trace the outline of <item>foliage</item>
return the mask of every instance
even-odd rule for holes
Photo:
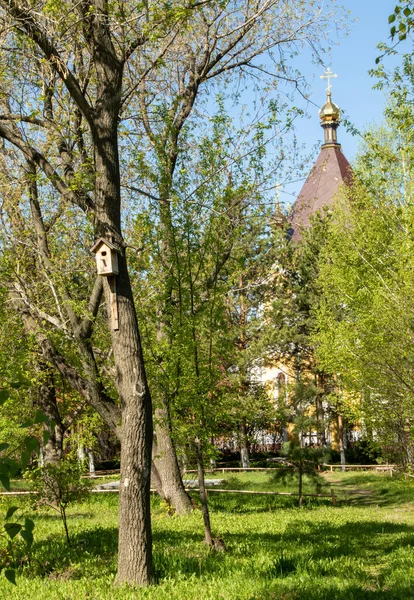
[[[35,497],[35,501],[38,506],[45,505],[57,511],[61,517],[65,532],[67,543],[69,544],[70,540],[67,522],[67,509],[70,504],[81,501],[89,492],[89,486],[86,480],[81,478],[84,473],[83,467],[75,460],[66,456],[59,464],[49,464],[27,471],[25,475],[27,479],[31,482],[33,491],[39,495]]]
[[[26,516],[18,506],[10,506],[6,512],[2,526],[0,530],[0,571],[3,571],[7,580],[15,585],[16,568],[29,561],[30,554],[33,542],[34,521]]]
[[[376,65],[380,64],[385,55],[387,56],[396,54],[396,49],[399,44],[407,40],[407,38],[411,37],[414,21],[414,4],[412,0],[409,0],[396,5],[393,12],[388,16],[388,23],[390,27],[390,36],[392,44],[391,46],[385,43],[378,44],[378,49],[382,51],[382,54],[375,59]]]
[[[414,214],[413,209],[413,93],[412,58],[406,57],[401,67],[396,70],[393,79],[383,78],[384,87],[390,87],[390,99],[385,113],[387,126],[369,131],[366,137],[368,144],[359,155],[353,184],[338,202],[319,262],[320,273],[321,299],[315,310],[315,334],[313,338],[321,366],[329,372],[339,374],[344,390],[344,400],[352,404],[359,403],[363,420],[364,433],[370,440],[374,434],[382,445],[384,452],[405,464],[411,463],[414,431],[412,364],[414,360],[412,350],[414,305],[413,300],[414,282],[412,268]]]
[[[391,38],[394,39],[397,35],[400,42],[406,39],[414,25],[413,12],[413,2],[410,1],[403,4],[397,4],[393,13],[388,17],[388,22],[391,26],[390,31]]]
[[[10,506],[6,512],[0,530],[0,538],[2,543],[0,549],[0,569],[4,574],[7,580],[15,584],[16,567],[29,560],[33,539],[34,521],[26,516],[25,512],[20,510],[20,506]],[[45,416],[39,411],[33,420],[19,425],[24,433],[21,440],[17,438],[14,445],[4,442],[0,444],[0,483],[3,488],[10,492],[10,479],[26,467],[32,452],[38,450],[38,441],[36,437],[27,434],[26,429],[34,424],[45,422]],[[28,386],[24,379],[12,382],[5,380],[3,374],[3,386],[0,390],[0,406],[1,410],[9,399],[11,390],[21,390]]]

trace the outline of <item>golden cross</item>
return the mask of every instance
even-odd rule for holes
[[[335,74],[332,73],[330,68],[328,67],[326,72],[322,75],[321,74],[320,78],[329,80],[328,81],[328,85],[326,89],[329,94],[330,92],[330,90],[332,86],[330,82],[330,79],[333,78],[337,78],[338,76],[339,75]]]

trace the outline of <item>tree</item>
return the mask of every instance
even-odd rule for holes
[[[1,0],[2,34],[7,51],[1,54],[3,113],[0,125],[0,135],[5,141],[3,157],[14,179],[11,187],[16,191],[25,179],[35,240],[36,265],[42,264],[51,284],[47,299],[54,312],[39,308],[40,298],[14,278],[10,291],[14,306],[37,341],[44,355],[122,437],[118,582],[147,584],[151,579],[151,533],[149,515],[149,497],[152,432],[152,410],[126,257],[126,247],[121,224],[121,181],[120,158],[129,155],[119,134],[132,129],[134,111],[139,107],[137,119],[162,166],[154,184],[163,192],[156,196],[160,211],[160,233],[168,270],[173,253],[170,218],[171,177],[177,164],[179,136],[203,86],[216,77],[226,77],[235,69],[266,73],[254,59],[278,46],[296,52],[295,44],[308,43],[318,45],[330,17],[314,2],[295,4],[267,0],[254,6],[249,3],[225,4],[176,2],[161,8],[154,4],[95,1],[18,3],[14,0]],[[68,277],[58,289],[56,278],[63,273],[53,265],[57,250],[50,245],[50,235],[69,214],[77,223],[80,237],[77,257],[85,255],[85,240],[109,236],[119,253],[119,274],[117,278],[119,329],[109,327],[120,409],[103,384],[91,338],[102,295],[110,307],[111,291],[107,281],[98,277],[91,291],[85,276]],[[83,299],[81,311],[73,305],[73,284]],[[76,356],[62,352],[68,341],[76,351]],[[172,71],[179,74],[174,81],[173,94],[168,94]],[[162,136],[150,137],[156,123]],[[167,277],[164,286],[168,309],[169,285]],[[156,105],[161,98],[168,98],[167,106]],[[118,420],[122,412],[122,431]]]
[[[412,463],[413,433],[412,395],[413,387],[411,368],[413,358],[412,353],[413,280],[410,266],[411,262],[413,222],[412,200],[413,130],[413,95],[412,58],[407,56],[392,78],[385,77],[383,81],[390,91],[390,98],[385,113],[387,126],[368,131],[365,136],[367,143],[357,160],[354,183],[345,193],[332,218],[326,244],[321,254],[319,282],[322,292],[322,299],[316,312],[316,329],[314,340],[318,347],[317,354],[321,363],[329,372],[340,374],[343,389],[351,406],[359,398],[363,429],[368,437],[376,437],[393,456],[404,464]]]
[[[88,483],[82,479],[84,469],[73,456],[66,456],[59,464],[51,463],[40,466],[27,472],[27,478],[32,484],[33,490],[39,495],[36,500],[38,505],[45,505],[52,508],[58,512],[62,520],[67,543],[70,544],[70,539],[67,521],[67,506],[73,502],[78,502],[85,498],[89,491]]]
[[[235,90],[233,77],[236,73],[246,81],[259,76],[259,85],[274,88],[278,78],[297,80],[295,75],[290,73],[283,55],[285,47],[296,53],[298,45],[302,44],[304,29],[315,40],[315,49],[319,48],[316,32],[321,32],[319,19],[324,20],[315,3],[298,3],[293,12],[286,2],[266,2],[253,8],[248,3],[230,4],[224,7],[206,3],[192,22],[192,28],[183,44],[166,47],[156,76],[144,77],[139,84],[139,93],[131,102],[136,114],[131,117],[133,135],[125,134],[137,149],[130,159],[134,165],[139,164],[139,184],[126,182],[126,186],[137,196],[146,198],[154,212],[160,254],[151,260],[151,266],[158,265],[159,288],[152,298],[156,304],[157,341],[164,349],[171,348],[170,358],[174,353],[175,320],[182,312],[180,305],[183,263],[187,259],[180,243],[180,229],[176,226],[184,212],[182,204],[196,202],[199,208],[209,208],[204,196],[209,181],[231,171],[231,160],[226,160],[220,165],[215,157],[209,167],[201,166],[204,178],[196,176],[198,167],[192,159],[191,152],[198,153],[194,139],[197,135],[202,138],[208,122],[203,113],[209,110],[207,95],[218,84],[222,95],[226,94],[226,104],[239,94],[240,82],[238,77]],[[156,460],[165,496],[184,512],[190,505],[178,484],[179,480],[170,420],[171,404],[176,396],[176,385],[167,385],[157,397],[155,408]],[[217,269],[208,279],[212,287],[229,257],[231,248],[223,244],[216,258]],[[281,50],[276,60],[276,76],[257,62],[257,58],[267,52],[270,61],[275,63],[274,48]],[[157,353],[160,369],[169,374],[179,371],[179,358],[173,369],[167,355],[161,356]],[[246,138],[245,133],[241,139],[227,137],[231,148],[242,154],[241,143]],[[193,211],[190,227],[197,232],[197,222],[204,212]],[[286,37],[286,19],[290,24]],[[195,273],[198,265],[192,265]],[[266,33],[259,34],[259,28]],[[219,114],[210,120],[220,118]]]

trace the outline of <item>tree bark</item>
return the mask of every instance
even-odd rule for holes
[[[150,490],[151,456],[153,432],[151,399],[146,378],[141,343],[121,230],[121,195],[118,147],[118,125],[122,88],[123,64],[117,57],[110,32],[106,3],[102,0],[96,0],[95,13],[85,15],[90,27],[92,52],[97,75],[97,90],[94,114],[90,124],[94,150],[95,184],[95,231],[98,237],[106,237],[114,243],[118,250],[119,273],[117,277],[118,330],[112,329],[110,312],[111,300],[111,291],[108,281],[104,279],[104,293],[108,316],[116,374],[116,382],[122,413],[121,463],[119,509],[119,541],[117,583],[126,583],[134,585],[148,585],[152,578],[152,541],[150,511]]]
[[[39,386],[35,403],[43,413],[50,421],[50,423],[45,423],[44,428],[48,435],[48,439],[42,448],[44,465],[51,464],[58,464],[62,458],[63,452],[63,440],[65,428],[58,409],[56,397],[56,391],[52,369],[43,363],[39,363],[39,369],[42,380]]]
[[[241,465],[243,469],[250,468],[249,451],[246,431],[246,427],[244,423],[241,423],[239,431],[240,443],[240,449]]]
[[[344,431],[342,415],[339,412],[337,416],[338,430],[338,445],[339,449],[341,466],[341,469],[344,473],[346,470],[346,461],[344,443]]]
[[[154,456],[154,461],[160,478],[163,498],[167,502],[173,507],[178,514],[184,514],[190,512],[193,507],[190,499],[184,488],[178,462],[175,448],[172,436],[170,421],[167,407],[165,407],[155,409],[155,427],[156,449]]]
[[[298,507],[301,508],[303,504],[303,465],[302,461],[299,461],[299,470],[298,474],[299,480],[298,494],[299,496],[298,503]]]
[[[198,471],[198,479],[200,498],[203,518],[205,539],[205,543],[211,547],[214,547],[209,513],[207,493],[205,485],[205,476],[203,456],[202,445],[201,441],[198,437],[195,441],[195,445]]]

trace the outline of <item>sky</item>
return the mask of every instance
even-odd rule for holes
[[[387,42],[389,34],[388,16],[392,13],[396,3],[395,0],[342,0],[341,4],[351,13],[350,34],[340,41],[339,45],[332,48],[331,56],[326,59],[331,71],[339,76],[332,80],[332,100],[340,107],[344,114],[360,131],[371,124],[380,123],[384,120],[382,115],[386,99],[383,92],[372,89],[376,79],[368,75],[368,71],[376,66],[375,59],[380,53],[377,48],[379,41]],[[309,151],[315,143],[323,141],[323,131],[319,125],[318,110],[325,103],[327,81],[319,78],[324,71],[305,57],[297,65],[311,85],[310,98],[317,106],[310,104],[308,108],[311,118],[296,121],[298,142],[305,143]],[[338,130],[338,140],[346,157],[351,163],[358,149],[359,139],[340,126]],[[288,204],[294,201],[302,186],[303,181],[286,187],[280,194],[281,202]],[[391,60],[386,58],[384,64]]]

